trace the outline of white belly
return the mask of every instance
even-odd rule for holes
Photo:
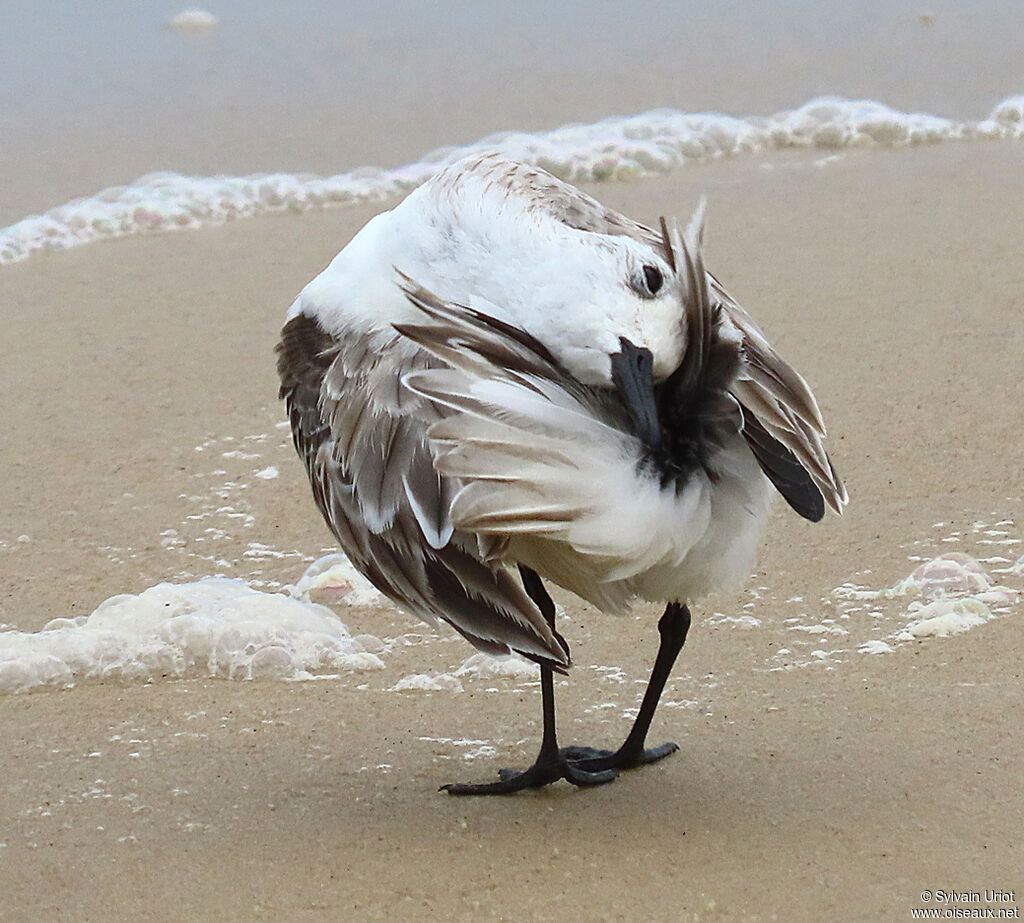
[[[652,601],[692,601],[749,575],[774,491],[740,434],[736,434],[731,443],[711,460],[720,474],[713,482],[703,471],[695,474],[681,493],[636,479],[632,490],[608,496],[601,518],[606,540],[585,548],[560,536],[524,535],[512,539],[507,554],[606,611],[622,611],[634,595]]]

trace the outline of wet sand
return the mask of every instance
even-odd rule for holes
[[[1020,374],[1024,179],[1018,145],[951,143],[935,148],[853,153],[820,167],[809,154],[715,163],[640,182],[591,188],[605,203],[650,222],[663,212],[686,214],[702,193],[709,196],[708,264],[814,386],[830,429],[830,448],[853,498],[846,516],[811,526],[777,504],[752,581],[694,607],[695,624],[652,734],[681,744],[675,757],[596,791],[560,786],[503,800],[454,800],[435,791],[443,781],[488,778],[498,767],[532,760],[540,730],[537,687],[505,679],[466,679],[464,692],[390,692],[405,674],[452,671],[474,652],[463,642],[386,608],[342,611],[348,628],[394,642],[383,671],[302,684],[208,679],[95,685],[0,698],[6,745],[0,753],[0,889],[4,920],[510,919],[907,920],[923,889],[1024,889],[1021,871],[1021,610],[954,637],[896,644],[893,654],[865,655],[840,639],[822,661],[777,655],[794,637],[786,618],[835,614],[832,589],[848,581],[887,587],[914,568],[908,557],[954,550],[983,555],[971,523],[1009,521],[1011,537],[1024,538],[1021,464],[1024,382]],[[0,623],[30,631],[61,615],[86,614],[109,595],[216,572],[263,582],[294,582],[309,558],[332,546],[280,423],[272,351],[287,303],[377,208],[258,219],[200,232],[116,241],[40,256],[0,271],[5,439],[0,442]],[[624,735],[656,645],[656,610],[612,619],[561,593],[576,665],[557,698],[564,741],[611,744]],[[248,529],[216,517],[218,502],[254,516]],[[742,631],[713,614],[757,616],[762,626]],[[469,761],[467,739],[495,748]],[[261,482],[252,473],[275,464],[281,477]],[[223,457],[247,445],[258,458]],[[255,541],[282,555],[251,554]]]

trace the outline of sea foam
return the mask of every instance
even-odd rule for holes
[[[168,23],[172,29],[184,35],[203,35],[215,29],[219,24],[218,18],[213,14],[205,10],[197,8],[189,8],[181,12],[171,19]]]
[[[384,668],[374,651],[384,646],[371,636],[353,638],[338,616],[325,606],[284,595],[261,592],[238,580],[208,576],[192,583],[156,585],[137,595],[123,594],[109,598],[87,617],[53,619],[39,632],[0,631],[0,693],[22,692],[41,687],[68,687],[87,680],[149,681],[164,677],[205,676],[239,679],[305,679],[321,674]]]
[[[1024,134],[1024,94],[1004,98],[980,121],[960,121],[922,113],[906,113],[875,101],[826,96],[769,117],[740,118],[718,113],[691,113],[662,109],[585,124],[569,124],[548,132],[494,134],[466,146],[441,148],[415,162],[393,169],[365,167],[327,177],[308,174],[268,173],[245,176],[193,177],[168,172],[150,173],[125,186],[112,187],[90,197],[75,200],[0,230],[0,263],[15,263],[42,249],[67,249],[94,240],[215,225],[238,218],[282,211],[299,212],[348,203],[383,200],[415,189],[445,164],[475,153],[498,151],[511,158],[539,166],[568,181],[583,182],[631,178],[666,172],[688,162],[789,148],[841,149],[864,147],[890,147],[974,139],[1020,139]]]
[[[887,641],[907,641],[958,634],[985,623],[1010,610],[1020,600],[1021,592],[1014,588],[997,584],[978,560],[963,552],[946,552],[919,565],[909,576],[890,587],[877,590],[849,584],[837,588],[832,592],[836,598],[852,602],[909,599],[901,619],[905,623],[884,642],[873,638],[858,648],[865,653],[885,653],[894,650]]]

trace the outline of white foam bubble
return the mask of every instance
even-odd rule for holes
[[[917,595],[931,598],[978,593],[988,590],[992,583],[981,563],[967,554],[960,552],[947,552],[922,564],[913,571],[911,575],[893,588],[894,595]]]
[[[318,559],[309,566],[291,591],[295,597],[330,606],[368,606],[391,605],[390,601],[362,576],[343,553],[332,553]]]
[[[300,212],[333,205],[380,200],[406,192],[428,179],[443,164],[477,152],[498,151],[518,160],[538,165],[566,180],[581,182],[640,177],[669,171],[685,163],[787,148],[845,149],[877,146],[888,147],[971,139],[1018,139],[1024,136],[1024,94],[1002,99],[985,118],[978,121],[960,121],[923,113],[906,113],[876,101],[826,96],[769,117],[740,118],[720,113],[691,113],[662,109],[535,133],[509,132],[495,134],[465,146],[438,149],[415,162],[390,170],[366,167],[328,177],[305,174],[268,173],[245,176],[192,177],[168,172],[149,173],[127,186],[112,187],[88,198],[78,199],[0,230],[0,264],[17,262],[40,250],[68,248],[99,239],[208,226],[247,216],[284,211]]]
[[[889,587],[877,590],[850,583],[844,584],[832,591],[836,598],[848,600],[865,600],[888,599],[907,596],[934,599],[946,596],[983,593],[993,588],[994,583],[981,562],[964,552],[946,552],[921,564],[906,578]]]
[[[179,13],[170,20],[168,24],[176,31],[182,34],[194,35],[205,34],[216,28],[219,24],[219,20],[215,15],[208,11],[196,8],[190,8]]]
[[[468,677],[482,679],[504,679],[516,682],[534,682],[539,680],[539,666],[516,655],[495,656],[484,653],[478,653],[471,656],[453,671],[442,673],[411,674],[403,677],[392,687],[391,691],[401,692],[422,691],[464,692],[462,680]]]
[[[893,600],[910,598],[899,618],[905,623],[889,636],[889,640],[907,641],[929,637],[947,637],[983,624],[1008,611],[1020,598],[1018,589],[997,584],[987,572],[982,562],[962,552],[946,552],[919,565],[909,576],[890,587],[873,590],[853,584],[846,584],[833,591],[835,598],[846,600]],[[863,653],[880,653],[893,649],[885,640],[873,639],[861,644],[858,650]]]
[[[466,660],[453,674],[458,677],[469,676],[486,679],[501,678],[532,681],[539,679],[539,666],[516,655],[494,656],[484,653],[477,653]]]
[[[756,629],[761,627],[762,623],[761,619],[749,615],[731,616],[716,612],[712,617],[706,620],[709,625],[719,625],[744,629]]]
[[[990,621],[994,616],[986,604],[976,597],[968,597],[963,599],[941,598],[918,608],[910,609],[915,618],[895,636],[897,640],[910,640],[927,637],[944,637],[963,632]]]
[[[208,577],[188,584],[161,583],[137,595],[117,595],[106,600],[88,617],[54,619],[38,632],[7,631],[0,633],[0,692],[21,692],[42,686],[65,687],[87,680],[105,679],[148,680],[189,675],[224,677],[234,679],[304,679],[316,674],[383,668],[383,662],[362,643],[352,638],[343,622],[328,608],[282,595],[256,591],[240,580]]]
[[[432,674],[413,674],[403,677],[391,688],[392,692],[426,691],[463,692],[463,685],[457,677],[449,673]]]
[[[892,653],[895,649],[885,641],[874,639],[865,642],[859,646],[858,651],[869,654]]]

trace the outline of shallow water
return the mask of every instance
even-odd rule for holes
[[[266,172],[336,174],[370,164],[394,168],[440,146],[466,144],[499,130],[537,131],[665,106],[687,112],[721,111],[734,116],[769,116],[823,94],[875,99],[902,111],[923,111],[955,119],[982,119],[997,101],[1024,89],[1019,53],[1024,7],[996,2],[957,4],[798,2],[765,6],[746,0],[724,4],[638,2],[625,11],[620,3],[447,4],[442,14],[405,0],[392,4],[312,2],[295,8],[278,0],[229,0],[211,5],[219,26],[204,35],[182,35],[168,25],[185,4],[121,2],[87,6],[62,0],[42,6],[21,3],[6,11],[0,38],[0,79],[7,96],[0,174],[8,178],[0,206],[0,226],[158,170],[201,176]]]

